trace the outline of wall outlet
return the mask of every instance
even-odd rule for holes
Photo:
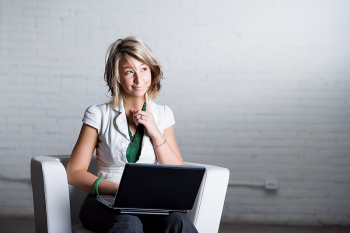
[[[270,190],[277,190],[278,188],[278,182],[275,180],[266,180],[265,183],[265,189]]]

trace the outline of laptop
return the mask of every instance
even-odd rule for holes
[[[205,167],[201,166],[183,165],[145,164],[147,163],[126,163],[117,192],[115,196],[109,195],[98,195],[97,200],[109,207],[120,213],[140,215],[167,215],[171,212],[177,211],[186,213],[192,209],[205,172]]]

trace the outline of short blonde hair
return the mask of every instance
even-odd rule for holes
[[[149,96],[152,100],[156,99],[160,91],[161,87],[160,81],[164,77],[160,65],[147,45],[140,39],[136,37],[127,37],[124,39],[119,39],[110,45],[107,51],[106,55],[109,54],[107,59],[105,68],[104,79],[108,86],[111,93],[110,101],[108,103],[112,105],[113,109],[120,105],[119,104],[121,99],[125,100],[124,91],[121,84],[119,74],[119,63],[122,58],[126,56],[131,56],[149,66],[151,71],[151,84],[147,92]]]

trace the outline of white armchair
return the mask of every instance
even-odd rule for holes
[[[60,156],[38,156],[31,159],[31,177],[33,194],[36,233],[52,233],[56,232],[61,233],[92,233],[83,227],[79,219],[79,213],[80,207],[87,193],[84,191],[68,183],[65,169],[71,156],[67,155]],[[217,233],[219,228],[226,193],[229,179],[229,169],[221,167],[195,163],[184,162],[185,165],[193,165],[204,166],[206,170],[202,183],[192,210],[187,213],[190,219],[200,233]],[[93,157],[88,171],[96,175],[96,157]]]

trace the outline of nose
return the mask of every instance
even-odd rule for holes
[[[138,72],[134,72],[134,83],[138,84],[139,82],[140,84],[140,74],[139,76]]]

